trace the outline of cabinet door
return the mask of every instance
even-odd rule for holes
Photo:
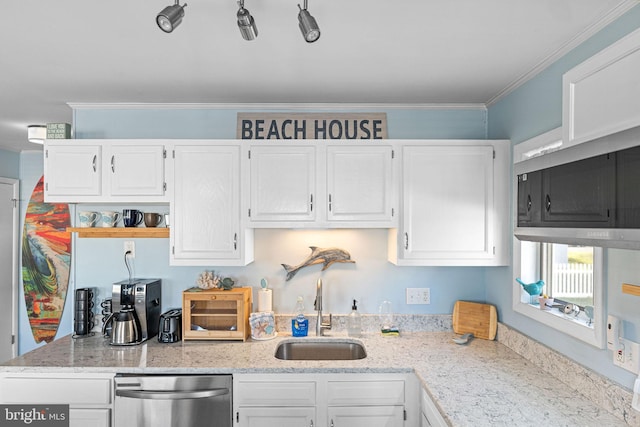
[[[265,146],[251,146],[250,155],[250,208],[249,217],[251,223],[259,223],[268,221],[297,222],[315,220],[316,175],[316,146],[279,146],[267,145]]]
[[[351,407],[329,407],[328,411],[329,427],[371,427],[404,426],[404,406],[353,406]]]
[[[236,414],[236,425],[244,427],[314,427],[315,413],[315,407],[241,407]]]
[[[400,258],[426,261],[423,265],[463,265],[479,265],[493,258],[494,246],[494,187],[493,146],[406,146],[403,150],[403,161],[402,196],[403,218],[401,233],[398,238],[401,245]]]
[[[45,176],[45,201],[72,201],[63,196],[100,196],[102,191],[101,146],[65,142],[60,144],[48,143],[45,148],[44,172]]]
[[[69,418],[69,427],[111,427],[111,422],[110,418],[111,413],[111,409],[79,409],[70,409]]]
[[[328,146],[327,151],[327,216],[329,221],[364,221],[383,222],[386,227],[393,218],[393,174],[392,161],[393,151],[391,146]]]
[[[223,263],[233,261],[242,261],[240,247],[242,240],[240,233],[240,175],[239,156],[240,150],[238,146],[179,145],[175,147],[173,191],[171,240],[172,250],[171,260],[173,265],[234,265]]]
[[[566,145],[573,145],[635,127],[640,125],[639,105],[640,93],[640,84],[638,84],[638,71],[640,67],[640,30],[637,30],[570,70],[563,77],[563,140]]]
[[[533,226],[540,225],[542,200],[541,193],[541,171],[535,171],[518,175],[518,203],[517,207],[518,219],[518,226]]]
[[[634,148],[623,150],[616,153],[616,161],[617,165],[616,182],[617,187],[616,192],[617,196],[616,209],[617,217],[616,226],[620,228],[640,228],[640,147],[634,147]]]
[[[165,150],[163,145],[114,145],[110,147],[107,157],[108,165],[109,195],[114,196],[162,196],[164,192],[164,166]]]
[[[554,227],[609,227],[614,225],[615,169],[615,154],[607,154],[545,169],[542,173],[542,188],[543,200],[542,219],[545,226]]]

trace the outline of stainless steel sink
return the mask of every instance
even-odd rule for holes
[[[343,340],[330,340],[310,341],[302,340],[300,341],[284,341],[279,344],[276,350],[275,357],[282,360],[356,360],[366,358],[366,351],[362,344],[355,341]]]

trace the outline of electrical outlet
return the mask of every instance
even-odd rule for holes
[[[613,364],[631,372],[636,374],[640,373],[640,344],[619,337],[619,348],[613,352]]]
[[[406,304],[430,304],[430,288],[406,288]]]
[[[130,256],[131,258],[135,258],[135,242],[133,241],[125,241],[124,244],[124,254],[126,255],[127,252],[130,252]]]

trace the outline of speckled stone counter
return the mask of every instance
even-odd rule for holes
[[[68,336],[10,361],[0,367],[0,372],[29,372],[208,373],[396,373],[415,372],[421,382],[446,420],[453,426],[620,426],[634,424],[638,418],[632,417],[625,422],[557,380],[500,342],[475,339],[465,346],[452,343],[453,332],[413,332],[403,334],[399,337],[383,337],[378,334],[365,334],[359,340],[366,346],[367,358],[355,361],[282,361],[273,357],[279,341],[295,339],[285,334],[269,341],[223,342],[188,341],[171,344],[161,344],[154,340],[132,347],[112,347],[100,336],[75,340]]]

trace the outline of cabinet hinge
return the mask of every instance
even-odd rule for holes
[[[45,150],[45,158],[48,158],[48,150]]]
[[[405,408],[403,411],[403,417],[406,422],[407,419],[407,412]]]
[[[172,158],[175,159],[175,150],[172,150]]]
[[[393,149],[391,152],[391,158],[394,159],[395,157],[395,152]]]
[[[167,185],[165,181],[163,184],[163,191],[167,192],[166,191],[167,189]]]
[[[248,216],[250,219],[251,215],[251,210],[249,207],[248,212]]]
[[[493,255],[497,254],[496,253],[496,248],[494,245],[493,250]]]
[[[15,344],[16,340],[15,339],[15,335],[12,335],[11,338],[11,343],[12,345]]]
[[[45,183],[45,191],[48,191],[48,183],[49,182]]]
[[[163,149],[163,158],[166,159],[167,157],[167,153],[166,149]]]
[[[493,159],[497,158],[496,157],[496,153],[494,149],[493,151]]]
[[[251,152],[252,151],[248,150],[248,158],[250,161],[251,157]]]
[[[172,246],[172,254],[175,255],[175,246]]]
[[[390,216],[394,217],[395,215],[395,210],[393,207],[392,210],[391,214],[393,214]]]
[[[17,203],[18,199],[14,198],[11,199],[11,200],[13,203],[13,207],[14,209],[17,208]]]

